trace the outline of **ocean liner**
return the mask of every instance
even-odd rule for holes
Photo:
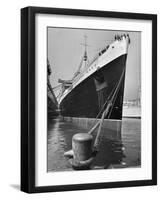
[[[48,116],[49,118],[51,117],[58,116],[58,103],[52,88],[50,81],[50,76],[52,72],[51,73],[51,69],[49,61],[47,59],[47,100],[48,104],[47,102],[48,110],[47,108],[48,112]]]
[[[122,119],[122,110],[124,89],[124,85],[126,64],[129,42],[130,44],[130,39],[128,34],[116,35],[114,41],[110,44],[106,45],[101,51],[99,51],[92,61],[88,61],[87,51],[86,36],[85,39],[85,44],[84,42],[85,50],[83,56],[78,69],[71,80],[58,80],[59,85],[53,90],[60,89],[59,93],[57,96],[59,111],[62,116],[72,117],[87,118],[100,118],[103,111],[109,102],[112,101],[112,105],[110,108],[110,110],[105,117],[111,119]]]

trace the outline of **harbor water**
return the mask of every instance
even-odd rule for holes
[[[101,136],[100,140],[99,151],[92,164],[91,170],[96,169],[126,168],[129,167],[141,167],[141,119],[135,118],[123,118],[122,121],[112,121],[104,122],[104,127],[101,132]],[[64,157],[64,153],[68,151],[72,148],[72,138],[74,134],[79,133],[87,133],[90,127],[86,126],[80,126],[79,122],[74,123],[69,120],[63,119],[57,118],[59,119],[48,119],[48,126],[47,139],[48,143],[47,168],[48,172],[73,170],[71,165],[67,158]],[[89,125],[92,127],[93,122]],[[96,135],[97,131],[95,131],[94,136]]]

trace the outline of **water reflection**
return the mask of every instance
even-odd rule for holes
[[[141,135],[141,128],[140,119],[122,119],[122,125],[117,121],[105,122],[104,127],[101,133],[100,144],[100,149],[92,165],[92,169],[101,169],[116,168],[135,167],[140,166],[141,162],[141,139],[140,141]],[[57,171],[72,170],[71,166],[67,159],[64,157],[64,153],[72,148],[72,144],[71,143],[73,135],[80,132],[88,132],[89,127],[84,128],[80,128],[76,123],[71,123],[70,121],[66,121],[59,119],[52,119],[48,121],[48,167],[47,165],[48,171]],[[97,135],[95,131],[94,136]]]

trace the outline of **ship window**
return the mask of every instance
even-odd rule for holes
[[[106,48],[107,50],[109,48],[109,44]]]
[[[101,52],[102,54],[105,53],[106,49],[103,49]]]

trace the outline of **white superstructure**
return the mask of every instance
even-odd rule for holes
[[[115,40],[112,44],[105,46],[93,60],[90,64],[86,65],[88,66],[76,76],[73,78],[72,83],[72,84],[59,95],[57,97],[58,104],[60,104],[63,99],[78,85],[84,80],[94,73],[94,72],[100,68],[104,67],[106,65],[117,58],[125,54],[127,54],[129,41],[129,36],[123,35],[120,38]]]

